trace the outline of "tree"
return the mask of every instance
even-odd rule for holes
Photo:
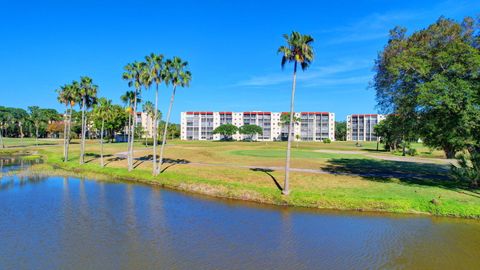
[[[143,84],[144,80],[143,76],[145,76],[144,71],[146,67],[145,63],[136,61],[126,65],[124,68],[125,71],[122,76],[123,79],[128,81],[128,86],[135,89],[134,93],[133,102],[132,112],[133,116],[133,122],[130,128],[130,138],[129,136],[130,141],[128,143],[129,147],[128,152],[128,169],[129,171],[133,170],[133,157],[134,153],[133,146],[135,138],[135,134],[134,129],[136,125],[137,100],[137,96],[139,96],[141,92],[141,88]]]
[[[306,70],[314,59],[314,54],[312,44],[314,40],[310,35],[303,35],[297,32],[292,32],[291,35],[284,34],[283,36],[287,44],[286,46],[281,46],[277,52],[282,54],[281,65],[283,69],[286,63],[294,63],[293,74],[293,78],[290,108],[290,118],[288,126],[288,136],[285,172],[285,180],[284,187],[281,194],[288,195],[289,193],[289,176],[291,152],[292,133],[294,120],[294,102],[296,83],[297,64],[300,64],[302,70]]]
[[[191,72],[187,70],[188,66],[188,62],[184,62],[178,57],[173,57],[172,61],[171,59],[167,60],[165,64],[164,79],[167,87],[170,82],[173,86],[173,88],[164,128],[163,132],[161,149],[160,152],[160,157],[157,175],[160,172],[163,161],[163,157],[164,149],[166,142],[167,133],[171,112],[173,105],[177,86],[184,87],[188,87],[190,83],[191,79]]]
[[[338,121],[340,122],[335,122],[335,139],[338,141],[345,141],[346,139],[347,128],[346,127],[346,122],[344,121]]]
[[[82,120],[81,137],[80,154],[79,163],[84,165],[85,145],[87,125],[87,116],[86,111],[90,108],[96,103],[96,99],[98,87],[97,85],[93,84],[93,80],[90,77],[84,76],[80,78],[79,89],[79,98],[81,101]]]
[[[98,128],[98,122],[101,122],[100,127],[100,139],[101,155],[100,153],[101,159],[101,167],[105,167],[104,166],[103,143],[105,123],[107,121],[112,117],[112,101],[105,98],[100,98],[97,103],[94,107],[93,112],[94,122],[97,128]]]
[[[64,162],[68,161],[68,151],[70,138],[71,122],[71,118],[73,107],[75,102],[78,98],[79,91],[78,82],[74,82],[68,86],[68,84],[61,87],[57,91],[57,95],[58,93],[57,99],[60,103],[65,105],[64,122],[63,126],[64,128],[63,132],[64,142]],[[70,111],[68,110],[70,106]]]
[[[222,124],[213,130],[213,133],[216,134],[220,134],[224,140],[231,140],[233,135],[237,133],[238,131],[238,127],[232,124]]]
[[[249,140],[253,140],[253,137],[258,134],[263,134],[263,130],[260,126],[247,124],[248,125],[244,125],[239,128],[239,133],[242,134],[247,135],[249,136]]]
[[[480,180],[480,151],[469,151],[469,153],[463,153],[459,156],[458,161],[458,166],[451,164],[452,173],[455,179],[459,181],[465,181],[465,180],[469,181],[472,188],[478,188]]]
[[[378,123],[374,128],[374,132],[381,142],[385,144],[385,150],[390,151],[395,151],[401,146],[402,140],[402,130],[399,125],[400,119],[397,115],[388,115],[385,120]]]
[[[453,158],[456,152],[460,151],[475,142],[480,126],[480,90],[479,71],[480,67],[480,53],[478,39],[479,28],[470,17],[465,18],[462,24],[452,20],[441,17],[434,23],[427,28],[407,36],[405,28],[397,27],[390,31],[390,37],[388,43],[377,59],[375,65],[376,74],[374,80],[374,86],[379,107],[385,112],[398,115],[403,135],[403,141],[408,141],[407,137],[414,133],[418,134],[427,146],[443,149],[447,158]]]
[[[170,124],[168,127],[168,136],[172,139],[180,137],[180,125],[178,124]]]
[[[158,175],[157,151],[158,131],[158,122],[161,117],[159,114],[158,105],[158,88],[160,83],[164,80],[165,76],[165,70],[163,60],[163,55],[159,54],[159,55],[152,53],[146,57],[146,62],[148,66],[149,71],[149,75],[152,81],[155,82],[156,87],[155,96],[155,103],[153,120],[154,124],[153,131],[153,175]]]
[[[290,122],[291,115],[288,111],[287,113],[282,113],[280,117],[280,122],[282,125],[283,126],[288,126]],[[293,122],[296,126],[297,125],[301,122],[301,118],[296,116],[295,117],[295,112],[293,118]]]
[[[30,112],[30,119],[32,122],[35,128],[35,132],[36,144],[38,147],[38,143],[39,131],[41,125],[47,122],[47,117],[46,119],[45,114],[43,114],[41,109],[37,106],[29,106],[28,108]]]

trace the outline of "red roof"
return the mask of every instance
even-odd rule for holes
[[[214,113],[212,112],[187,112],[185,113],[189,115],[195,114],[202,115],[200,114],[205,115],[211,115]]]
[[[319,114],[324,115],[326,114],[327,115],[330,113],[326,112],[301,112],[302,115],[308,115],[306,114],[311,115]]]
[[[265,115],[271,115],[271,112],[245,112],[242,114],[250,114]]]
[[[219,114],[225,114],[230,115],[233,113],[231,112],[219,112]]]
[[[356,116],[354,117],[365,116],[376,116],[379,114],[352,114],[352,117]]]

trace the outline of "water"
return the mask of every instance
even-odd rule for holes
[[[56,177],[29,177],[5,176],[0,183],[0,269],[373,269],[480,269],[480,223],[472,220],[393,215],[378,215],[354,213],[315,211],[262,206],[255,204],[213,199],[140,185]]]

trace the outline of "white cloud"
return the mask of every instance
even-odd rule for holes
[[[301,81],[307,85],[317,85],[321,83],[335,80],[337,75],[345,77],[348,73],[366,69],[372,65],[371,61],[366,61],[360,60],[358,61],[345,61],[331,65],[325,66],[321,66],[317,68],[312,68],[304,72],[298,72],[298,80]],[[287,73],[277,73],[258,76],[254,76],[246,80],[233,84],[236,86],[248,86],[252,87],[267,86],[272,86],[281,84],[291,82],[292,78]],[[339,83],[341,81],[347,82],[347,78],[339,79]]]

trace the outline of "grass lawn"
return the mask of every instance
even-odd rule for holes
[[[364,143],[360,148],[349,142],[336,142],[329,144],[310,142],[300,142],[297,149],[294,143],[292,164],[293,168],[321,170],[325,173],[291,172],[291,195],[282,197],[279,189],[283,184],[283,170],[253,169],[257,167],[284,167],[285,142],[222,142],[182,141],[176,140],[168,143],[165,151],[167,162],[164,166],[165,171],[158,177],[152,177],[151,150],[146,148],[140,142],[135,146],[137,160],[134,171],[128,173],[126,160],[113,154],[126,151],[126,144],[104,144],[107,168],[99,167],[99,146],[97,141],[88,141],[86,148],[86,164],[78,166],[79,144],[72,144],[70,154],[71,160],[66,163],[61,162],[62,145],[56,146],[27,147],[28,151],[37,151],[46,159],[46,164],[38,166],[34,170],[52,171],[51,164],[80,175],[113,178],[146,182],[176,189],[221,197],[256,201],[266,203],[320,208],[409,213],[426,213],[442,215],[480,218],[480,193],[469,191],[465,183],[458,183],[448,178],[448,166],[440,164],[426,164],[418,162],[404,162],[378,159],[375,155],[389,155],[385,152],[376,152],[376,143]],[[429,158],[439,156],[434,150]],[[342,172],[347,174],[333,174],[328,172]],[[318,152],[318,150],[335,150],[327,152]]]

